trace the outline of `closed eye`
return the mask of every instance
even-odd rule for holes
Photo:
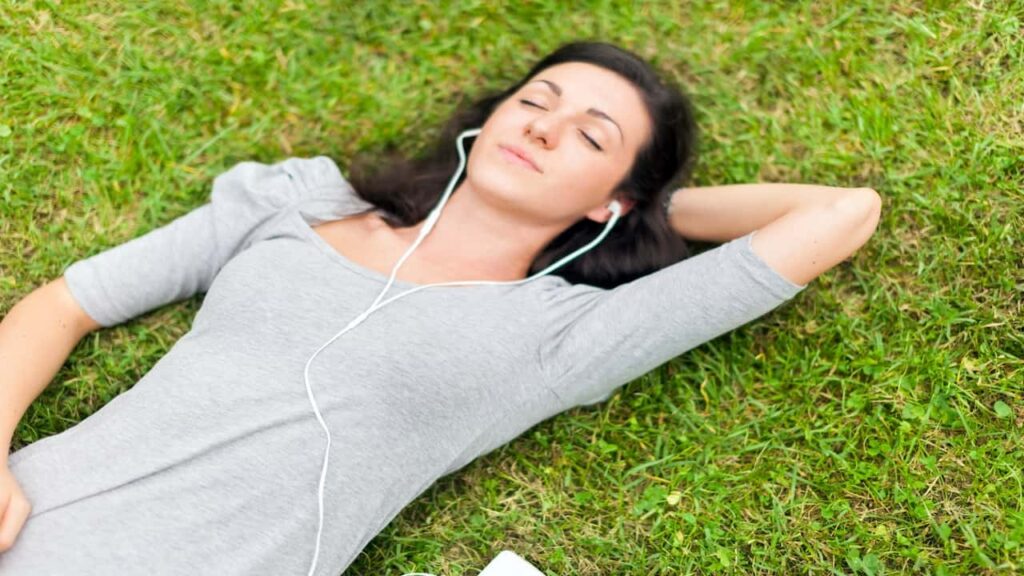
[[[580,130],[580,133],[584,139],[588,142],[590,146],[599,151],[603,151],[603,148],[592,138],[584,131]],[[521,99],[519,100],[522,104],[546,110],[547,109],[529,100],[525,99]]]
[[[580,134],[589,142],[592,147],[599,151],[603,151],[603,148],[596,143],[591,137],[581,130],[580,129]]]

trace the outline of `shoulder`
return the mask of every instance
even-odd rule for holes
[[[258,187],[262,184],[279,180],[285,180],[308,191],[332,187],[345,187],[350,186],[336,163],[329,157],[321,155],[313,157],[292,157],[272,163],[266,163],[255,161],[240,161],[215,178],[215,185],[219,183],[230,185],[247,185],[251,187]]]
[[[352,194],[353,190],[337,165],[331,158],[322,155],[313,157],[292,157],[271,163],[243,160],[214,178],[212,194],[214,200],[257,204],[278,207],[323,196]]]
[[[572,309],[584,307],[610,291],[603,288],[581,283],[572,283],[553,273],[538,278],[522,287],[522,293],[539,304],[541,315],[553,318],[558,318],[564,316]]]
[[[351,186],[334,160],[326,156],[322,155],[308,158],[293,157],[284,161],[285,168],[296,181],[308,191],[314,192],[326,190],[351,189]]]

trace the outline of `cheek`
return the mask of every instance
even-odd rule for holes
[[[544,194],[554,211],[562,215],[575,214],[591,209],[605,197],[615,183],[613,175],[606,167],[592,161],[568,161],[558,169],[558,173],[546,182]]]
[[[589,150],[578,149],[569,154],[565,154],[559,166],[560,178],[565,184],[578,192],[599,196],[610,190],[621,179],[619,166],[603,154],[590,152]]]
[[[488,128],[494,128],[503,134],[514,127],[518,121],[518,126],[522,126],[525,118],[520,111],[516,110],[510,103],[507,102],[495,109],[485,123]]]
[[[567,173],[562,179],[564,183],[562,189],[565,196],[563,203],[566,207],[578,211],[588,211],[606,200],[615,187],[622,179],[624,175],[625,168],[602,156],[596,159],[579,160],[575,163],[571,172]]]

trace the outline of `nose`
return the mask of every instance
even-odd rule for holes
[[[529,139],[538,143],[546,148],[551,148],[557,145],[558,137],[558,133],[553,124],[557,121],[549,115],[541,117],[537,117],[526,126],[526,134]]]

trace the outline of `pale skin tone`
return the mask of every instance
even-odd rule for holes
[[[530,263],[548,242],[581,217],[604,223],[612,215],[606,206],[613,198],[623,202],[625,216],[633,205],[611,187],[629,171],[635,154],[652,129],[638,92],[627,81],[604,69],[585,63],[566,63],[541,72],[495,110],[474,143],[464,182],[454,191],[434,229],[405,262],[396,278],[416,283],[468,280],[514,280],[526,277]],[[872,189],[777,183],[773,184],[743,184],[679,189],[673,196],[668,215],[672,227],[685,238],[721,243],[754,231],[751,248],[767,264],[792,283],[805,284],[853,254],[872,235],[880,219],[881,197]],[[0,542],[0,553],[12,547],[32,508],[6,463],[14,428],[33,400],[41,394],[83,336],[101,327],[74,300],[62,276],[34,290],[14,306],[0,322]],[[316,231],[347,256],[385,275],[416,238],[421,225],[391,230],[374,212],[317,226]],[[504,154],[498,145],[516,146],[530,155],[542,171],[528,167]]]
[[[600,67],[583,63],[566,63],[546,69],[497,107],[473,142],[466,168],[466,178],[453,192],[433,230],[401,266],[396,278],[421,283],[478,279],[504,281],[526,278],[530,264],[551,240],[582,217],[605,223],[612,213],[605,206],[615,197],[623,204],[625,217],[633,202],[614,194],[609,183],[619,182],[631,167],[634,156],[651,132],[650,122],[639,94],[628,81]],[[423,223],[411,227],[392,229],[373,213],[358,219],[317,228],[319,232],[349,258],[389,276],[393,266],[418,235]],[[517,147],[529,154],[542,173],[508,158],[500,149],[501,145]],[[341,229],[358,224],[360,229],[350,235]],[[358,241],[365,249],[345,249]]]
[[[581,217],[604,223],[612,216],[606,205],[613,199],[620,200],[627,215],[633,203],[610,187],[626,175],[638,150],[650,135],[651,125],[638,91],[626,80],[605,69],[586,63],[565,63],[540,72],[494,111],[474,143],[466,169],[467,177],[452,194],[436,226],[399,269],[396,278],[422,284],[473,279],[505,281],[522,279],[543,247]],[[797,184],[743,184],[681,189],[674,194],[669,216],[674,229],[688,239],[723,242],[755,230],[751,248],[769,265],[793,283],[805,284],[850,255],[866,241],[877,225],[882,200],[874,190]],[[415,240],[423,224],[393,230],[374,213],[321,226],[317,231],[349,258],[386,275]],[[498,145],[512,145],[528,153],[543,173],[507,159]]]

